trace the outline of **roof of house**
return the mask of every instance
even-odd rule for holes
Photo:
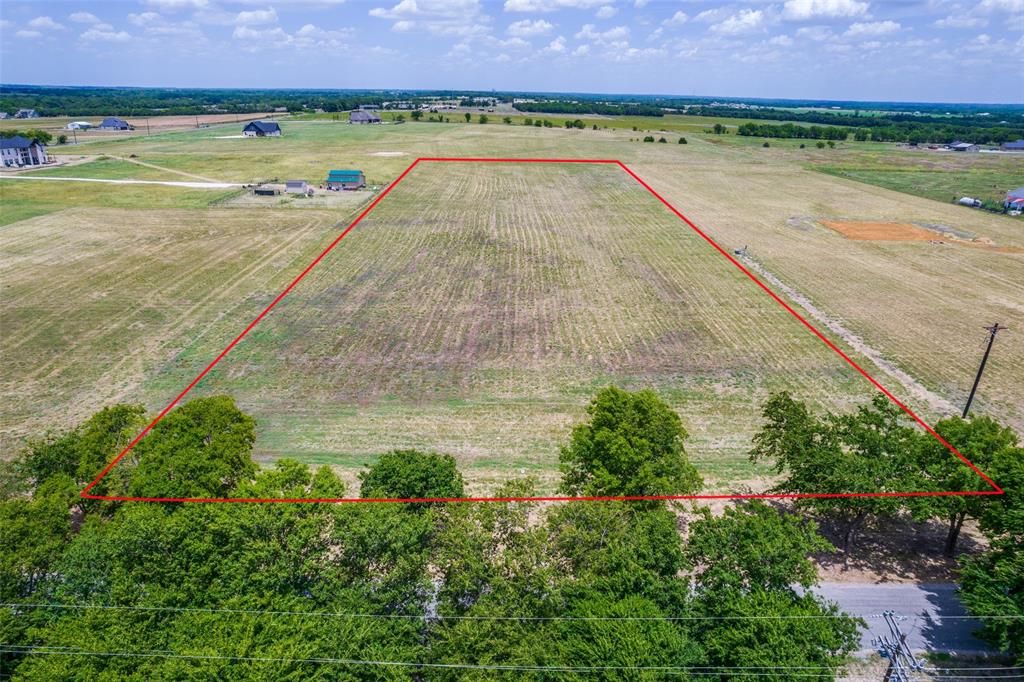
[[[330,170],[327,179],[328,182],[344,182],[361,181],[363,178],[363,172],[359,170]]]
[[[1024,186],[1013,190],[1010,190],[1007,194],[1007,199],[1016,198],[1024,198]]]
[[[280,127],[277,122],[269,121],[252,121],[245,126],[244,130],[254,129],[262,133],[280,132]]]
[[[966,148],[971,147],[976,145],[966,142],[956,142],[949,145],[952,148]]]
[[[130,125],[124,120],[116,117],[108,117],[104,118],[99,127],[115,127],[126,126]]]
[[[19,135],[17,136],[0,138],[0,149],[26,149],[32,147],[30,146],[41,144],[34,140]]]
[[[379,116],[372,112],[359,110],[361,111],[354,111],[350,112],[349,119],[351,121],[381,120]]]
[[[285,184],[290,187],[291,186],[300,186],[308,183],[304,180],[287,180]]]
[[[1012,149],[1024,149],[1024,139],[1018,139],[1018,140],[1010,142],[1003,143],[1002,146],[1003,148]]]

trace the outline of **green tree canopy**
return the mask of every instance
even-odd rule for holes
[[[452,456],[434,453],[425,453],[415,450],[397,450],[385,454],[368,470],[359,475],[361,483],[360,496],[364,498],[396,498],[400,499],[421,498],[458,498],[464,496],[463,479]]]

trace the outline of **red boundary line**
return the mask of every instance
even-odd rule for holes
[[[420,157],[415,160],[342,231],[223,351],[126,446],[80,494],[80,498],[116,501],[234,503],[374,503],[473,502],[678,500],[845,498],[856,497],[927,497],[1004,494],[1003,490],[960,452],[943,438],[795,310],[621,161],[612,159],[487,158],[469,157]],[[158,423],[354,228],[421,162],[499,163],[551,163],[616,165],[629,175],[830,348],[986,482],[993,490],[968,491],[845,493],[740,494],[728,495],[590,496],[418,498],[166,498],[96,495],[88,493]]]

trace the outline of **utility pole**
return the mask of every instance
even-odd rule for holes
[[[974,398],[993,345],[995,338],[999,331],[1008,329],[1008,327],[1002,326],[997,322],[991,326],[985,328],[989,333],[989,337],[986,349],[982,359],[972,388],[962,414],[962,418],[966,419]]]
[[[877,638],[872,642],[878,649],[880,656],[888,660],[889,665],[883,678],[883,682],[910,682],[912,673],[923,671],[923,664],[915,658],[906,641],[906,636],[900,629],[895,612],[890,610],[882,613],[891,635]]]

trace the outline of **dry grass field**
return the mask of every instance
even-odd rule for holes
[[[654,387],[678,408],[693,436],[689,450],[716,492],[763,487],[766,479],[744,459],[760,400],[770,389],[787,388],[823,407],[844,409],[869,395],[868,385],[621,171],[609,168],[432,165],[419,167],[198,387],[201,392],[231,391],[260,421],[259,453],[266,458],[289,455],[332,464],[349,474],[391,446],[416,446],[457,454],[478,491],[521,469],[551,482],[558,448],[592,392],[609,383]],[[984,326],[996,321],[1024,331],[1024,238],[1016,221],[807,170],[814,165],[863,159],[864,149],[802,150],[780,144],[767,149],[694,133],[686,146],[633,143],[630,131],[537,129],[520,126],[433,124],[363,127],[325,122],[285,123],[281,140],[234,140],[235,125],[91,143],[88,151],[154,164],[137,171],[116,161],[68,168],[67,173],[180,180],[182,172],[234,182],[273,177],[318,180],[331,168],[362,167],[372,183],[392,180],[416,156],[509,156],[620,158],[729,250],[746,245],[752,259],[938,397],[962,405],[983,349]],[[4,450],[49,425],[61,429],[103,404],[122,399],[161,408],[354,216],[360,202],[320,209],[268,208],[225,198],[221,191],[0,181],[0,192],[17,207],[0,230]],[[1014,330],[1000,337],[974,409],[1024,428],[1024,336]],[[846,238],[823,221],[929,225],[961,239],[994,243],[1005,249],[965,248],[961,244]],[[910,392],[859,354],[857,360],[901,397]],[[927,420],[943,412],[909,398]]]

